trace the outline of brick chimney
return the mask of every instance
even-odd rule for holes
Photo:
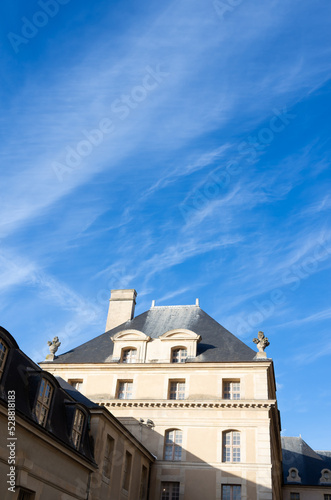
[[[136,303],[135,299],[136,299],[137,294],[136,290],[132,289],[125,289],[121,290],[111,290],[111,295],[109,303],[109,307],[106,326],[106,331],[110,330],[127,321],[132,319],[134,316],[134,312]]]

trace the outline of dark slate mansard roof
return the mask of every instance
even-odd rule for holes
[[[83,396],[79,399],[69,391],[65,390],[54,376],[43,370],[24,353],[20,349],[14,338],[7,330],[0,326],[0,336],[8,346],[8,352],[0,382],[0,404],[8,408],[8,391],[15,391],[15,410],[17,414],[32,426],[38,429],[50,438],[60,443],[96,467],[93,454],[93,449],[88,430],[88,409],[96,405]],[[38,423],[34,410],[42,378],[46,379],[52,385],[53,391],[50,409],[45,427]],[[76,407],[86,415],[79,451],[75,448],[71,439],[71,431]]]
[[[197,349],[197,357],[187,362],[229,362],[252,361],[256,353],[202,310],[199,306],[193,305],[190,306],[161,306],[153,307],[149,310],[105,333],[63,354],[56,357],[52,363],[97,363],[112,362],[113,343],[110,337],[124,330],[133,329],[140,331],[154,339],[169,331],[176,329],[189,329],[202,337]]]
[[[323,469],[327,469],[331,470],[331,451],[315,451],[300,437],[282,437],[281,440],[282,444],[283,466],[283,472],[284,484],[299,485],[320,485],[321,472]],[[286,480],[289,475],[289,471],[292,467],[298,469],[298,474],[301,479],[300,483],[294,481]],[[330,487],[330,483],[326,484],[324,485]]]

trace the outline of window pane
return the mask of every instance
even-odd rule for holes
[[[179,349],[173,349],[172,352],[172,362],[175,363],[183,363],[186,361],[187,357],[187,350],[182,348],[177,348]]]
[[[223,485],[222,488],[222,500],[231,500],[230,495],[230,486],[226,485]]]
[[[125,363],[132,363],[136,362],[137,352],[137,350],[135,349],[125,349],[123,352],[122,358],[122,362]]]
[[[161,485],[161,500],[179,500],[179,487],[180,483],[176,482],[162,482]]]
[[[172,399],[185,399],[185,382],[178,382],[172,381],[170,384],[170,391],[169,398]]]

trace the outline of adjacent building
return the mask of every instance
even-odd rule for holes
[[[150,467],[155,458],[148,451],[109,411],[86,398],[61,378],[57,378],[37,365],[20,350],[15,340],[8,331],[0,326],[0,499],[5,500],[97,500],[105,498],[115,498],[119,500],[147,500]]]

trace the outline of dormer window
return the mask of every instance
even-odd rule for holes
[[[137,361],[137,349],[131,348],[126,348],[128,349],[123,349],[122,354],[122,360],[121,358],[122,363],[136,363]]]
[[[76,408],[74,419],[71,436],[74,446],[78,451],[80,446],[82,436],[84,421],[84,415],[82,411],[77,409]]]
[[[301,483],[301,478],[300,478],[298,469],[294,467],[293,467],[288,470],[287,482],[296,482]]]
[[[8,347],[5,342],[1,339],[0,340],[0,379],[1,379],[5,364],[8,352]]]
[[[331,471],[328,469],[323,469],[321,472],[320,484],[321,483],[326,483],[331,484]]]
[[[187,358],[187,349],[182,347],[177,347],[172,349],[171,358],[171,362],[174,363],[185,363],[185,362]]]
[[[44,427],[46,426],[53,390],[53,388],[49,382],[43,377],[40,384],[39,392],[35,409],[35,414],[37,418],[38,423]]]

